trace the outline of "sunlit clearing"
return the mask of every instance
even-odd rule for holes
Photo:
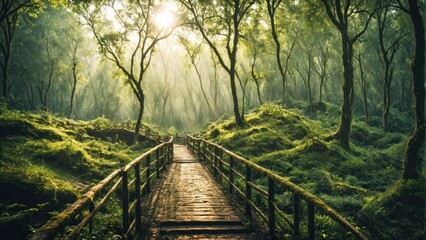
[[[156,25],[161,29],[165,29],[171,27],[175,22],[176,21],[175,16],[171,11],[166,10],[162,10],[156,14],[154,20]]]

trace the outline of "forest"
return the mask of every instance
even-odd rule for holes
[[[426,0],[203,0],[0,0],[0,7],[0,193],[0,239],[24,239],[49,219],[75,200],[89,187],[156,144],[137,137],[141,129],[149,129],[165,136],[193,134],[217,143],[290,180],[319,197],[359,227],[371,239],[422,239],[426,238],[425,103],[425,34]],[[113,138],[99,139],[95,132],[123,122],[133,125],[134,135],[124,142]],[[322,231],[322,239],[346,239]]]

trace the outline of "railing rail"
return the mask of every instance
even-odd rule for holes
[[[180,136],[176,135],[174,138],[174,142],[175,144],[186,145],[186,136]]]
[[[135,235],[141,234],[142,225],[141,220],[141,197],[143,192],[149,193],[151,184],[154,178],[160,178],[160,172],[164,170],[167,164],[172,162],[173,155],[173,137],[170,140],[162,143],[136,158],[124,167],[116,170],[100,182],[93,187],[85,194],[58,215],[54,217],[32,235],[28,238],[32,240],[39,239],[52,239],[56,236],[61,233],[65,226],[71,226],[78,215],[81,219],[71,232],[67,233],[64,239],[76,239],[79,235],[84,227],[89,226],[89,234],[92,234],[94,217],[105,205],[112,195],[120,189],[121,192],[122,225],[121,236],[125,239],[133,234],[130,233],[135,230]],[[105,193],[101,192],[108,191]]]
[[[350,223],[342,216],[317,197],[293,183],[269,170],[258,165],[234,153],[219,145],[187,134],[187,144],[190,150],[195,154],[212,169],[213,173],[220,182],[229,184],[229,191],[244,201],[246,216],[251,217],[253,211],[266,225],[271,239],[277,238],[277,228],[282,232],[292,235],[292,239],[315,239],[315,215],[321,213],[329,217],[335,222],[351,233],[354,238],[366,240],[366,236]],[[292,200],[290,206],[281,206],[284,204],[278,204],[276,196],[280,192],[290,192],[292,196]],[[256,183],[260,181],[267,182],[267,188]],[[302,215],[305,211],[307,220],[303,221]],[[307,205],[306,209],[301,209],[305,203]],[[306,231],[302,235],[302,229]]]
[[[164,141],[159,133],[141,125],[140,134],[150,139],[159,143],[159,142]],[[135,122],[125,121],[126,122],[121,122],[108,126],[109,129],[123,129],[131,131],[134,131],[136,124]]]

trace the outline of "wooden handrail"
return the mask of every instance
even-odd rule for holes
[[[276,174],[272,171],[256,164],[242,157],[219,145],[198,137],[187,135],[187,144],[190,150],[199,156],[200,160],[204,161],[210,165],[215,176],[221,175],[225,175],[221,167],[225,166],[229,175],[225,180],[229,183],[231,192],[238,192],[246,203],[246,214],[250,217],[252,210],[263,218],[269,218],[265,221],[268,226],[270,237],[275,239],[276,219],[275,209],[278,207],[274,204],[274,196],[277,188],[280,187],[293,193],[294,202],[293,207],[294,211],[292,231],[295,237],[299,237],[300,221],[299,211],[300,205],[301,198],[308,204],[308,239],[315,239],[314,213],[318,210],[329,217],[349,231],[358,239],[367,240],[366,236],[350,223],[346,219],[320,199],[297,185],[289,181],[285,178]],[[252,190],[258,191],[261,195],[266,196],[269,207],[266,215],[256,206],[252,199]],[[255,184],[252,178],[252,171],[255,171],[263,177],[268,178],[268,190],[265,190],[258,186],[253,188]],[[240,189],[234,190],[238,186],[234,184],[234,180],[235,176],[239,176],[245,183],[245,190]],[[238,163],[244,167],[245,165],[245,175],[235,168]],[[229,163],[222,164],[226,159],[220,156],[224,154],[228,155]],[[216,173],[220,170],[220,174]],[[201,143],[204,146],[200,147]]]
[[[162,139],[161,135],[157,132],[145,127],[142,125],[140,130],[139,133],[144,136],[153,141],[158,143],[168,141],[163,139]],[[131,131],[135,131],[134,130],[136,126],[135,122],[129,122],[123,121],[125,122],[120,122],[111,124],[106,127],[108,129],[119,129]]]
[[[69,234],[65,236],[65,239],[76,239],[84,227],[88,224],[91,232],[93,220],[96,214],[116,190],[121,188],[122,198],[122,236],[124,237],[136,227],[136,234],[141,234],[141,195],[143,191],[149,192],[152,178],[151,170],[155,169],[154,173],[158,178],[160,175],[160,171],[164,170],[166,164],[170,163],[173,157],[173,137],[169,141],[161,143],[133,160],[124,167],[114,171],[108,176],[93,187],[85,194],[59,214],[51,219],[33,234],[28,238],[32,240],[39,239],[54,239],[66,226],[70,226],[74,222],[77,215],[86,215]],[[131,176],[130,171],[134,169],[134,179],[129,179]],[[106,194],[100,195],[101,191],[109,189]],[[145,160],[145,168],[141,170],[141,164]],[[146,177],[144,182],[141,180],[144,173]],[[89,210],[86,214],[84,211],[89,205]],[[95,198],[100,200],[95,206]],[[135,194],[128,194],[132,189]],[[107,187],[116,181],[112,187]],[[135,199],[129,199],[131,195]],[[151,159],[152,154],[155,159]],[[129,213],[134,210],[134,214]],[[135,216],[131,219],[130,215]],[[130,188],[130,184],[134,189]]]

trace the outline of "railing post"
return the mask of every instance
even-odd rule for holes
[[[160,176],[159,168],[160,166],[160,149],[157,149],[156,152],[156,177],[159,178]]]
[[[214,146],[214,155],[213,153],[214,157],[214,174],[217,179],[218,177],[218,150],[217,146]]]
[[[141,214],[141,192],[140,185],[141,187],[140,170],[140,163],[138,162],[135,166],[135,186],[136,200],[135,213],[136,229],[137,235],[141,234],[142,233]]]
[[[296,193],[294,193],[293,205],[294,207],[293,220],[294,228],[293,239],[299,239],[300,233],[300,198],[298,194]]]
[[[202,159],[205,163],[206,161],[206,144],[207,144],[204,140],[203,142],[203,157]]]
[[[210,154],[210,162],[211,166],[214,166],[214,146],[210,144],[209,146]]]
[[[233,166],[234,168],[234,160],[232,156],[229,156],[230,163],[229,172],[229,182],[230,180],[229,190],[232,194],[233,191],[234,177]]]
[[[190,140],[190,148],[192,153],[194,153],[194,140],[192,137]]]
[[[150,162],[151,157],[149,153],[146,159],[147,161],[146,181],[146,185],[147,193],[151,192],[150,191],[150,177],[151,173],[150,168],[151,170],[150,164],[151,166],[151,160]]]
[[[171,162],[171,157],[170,159],[171,153],[170,145],[173,145],[173,143],[170,144],[166,144],[166,146],[165,146],[167,151],[167,155],[166,159],[168,164],[172,163]]]
[[[275,192],[275,188],[273,179],[269,177],[268,180],[268,217],[269,233],[270,239],[275,239],[275,227],[276,229],[275,216],[274,200]]]
[[[200,150],[201,140],[198,140],[197,142],[197,146],[198,150],[197,151],[199,160],[201,157],[201,151]]]
[[[128,177],[127,172],[123,171],[121,172],[122,176],[122,237],[125,238],[127,237],[125,235],[128,229],[129,223],[129,218],[128,213],[129,205],[128,186]]]
[[[251,207],[249,203],[249,201],[251,201],[252,190],[250,184],[249,186],[249,182],[251,182],[251,169],[249,165],[247,163],[246,165],[246,174],[245,181],[246,185],[245,194],[247,199],[246,200],[245,212],[246,216],[251,217]]]
[[[166,160],[167,162],[166,155],[166,151],[167,149],[165,145],[162,147],[161,148],[161,153],[162,151],[161,157],[162,161],[161,162],[161,167],[163,168],[163,172],[166,168]]]
[[[219,174],[219,178],[222,182],[223,166],[223,151],[221,149],[217,148],[218,156],[218,162]]]
[[[308,239],[310,240],[314,240],[315,238],[315,232],[314,215],[314,206],[313,204],[308,202]]]
[[[174,155],[174,147],[172,143],[169,147],[170,149],[170,154],[171,152],[170,157],[170,163],[172,163]]]

